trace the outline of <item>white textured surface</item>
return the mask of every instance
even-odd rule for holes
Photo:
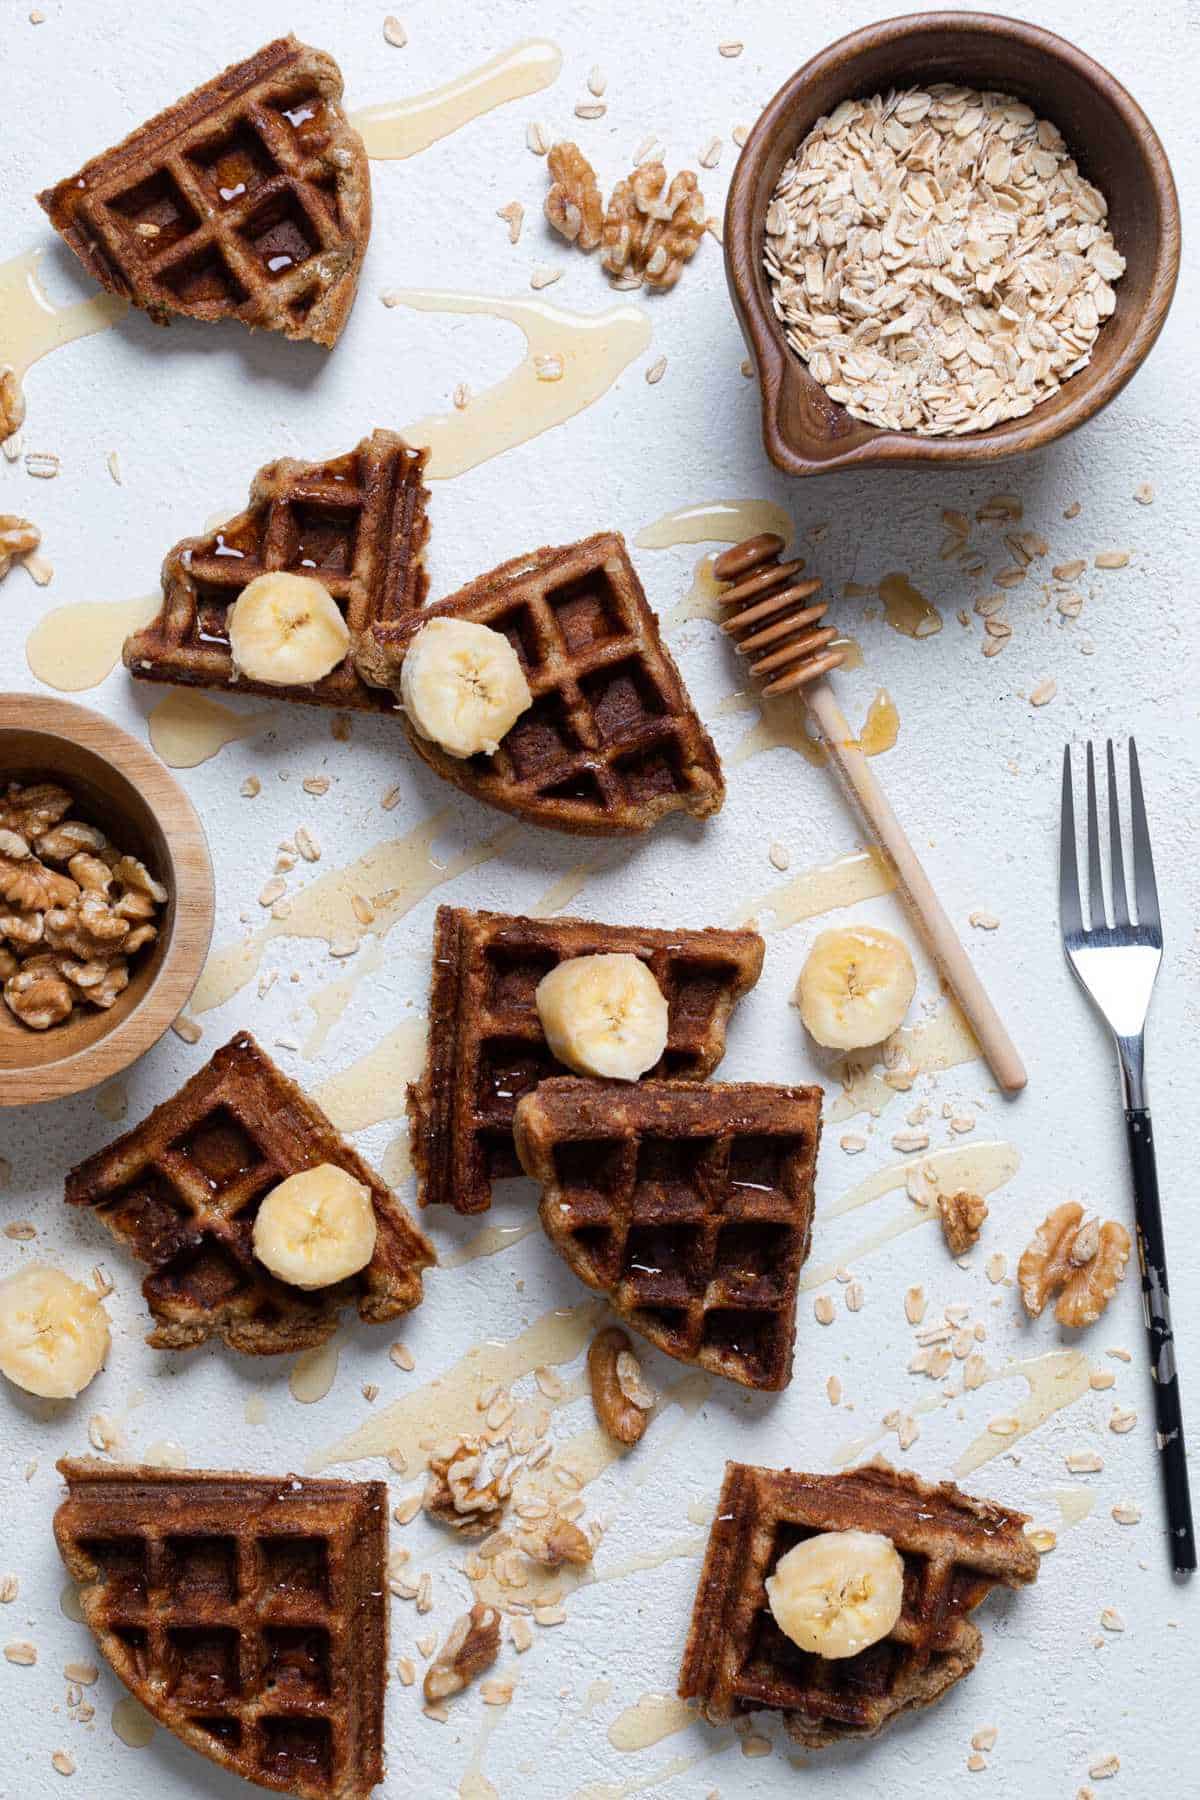
[[[922,1281],[932,1309],[961,1298],[988,1321],[991,1360],[1055,1348],[1055,1324],[1022,1322],[1012,1288],[989,1287],[982,1263],[998,1247],[1014,1258],[1050,1204],[1072,1194],[1118,1218],[1130,1213],[1117,1089],[1106,1037],[1066,974],[1056,940],[1054,882],[1058,763],[1064,737],[1137,732],[1151,808],[1167,943],[1149,1059],[1186,1405],[1200,1442],[1200,1252],[1188,1207],[1195,1163],[1196,913],[1195,472],[1193,270],[1148,368],[1100,420],[1035,459],[973,476],[843,478],[787,488],[766,465],[718,251],[709,239],[673,295],[646,301],[654,342],[605,400],[561,429],[433,492],[433,594],[523,549],[613,525],[629,535],[671,507],[723,496],[772,496],[791,505],[799,529],[828,524],[809,561],[831,586],[906,569],[946,615],[941,635],[916,644],[843,602],[838,617],[863,640],[867,665],[838,682],[852,720],[885,682],[901,709],[900,743],[877,766],[957,923],[984,907],[1002,923],[969,943],[1030,1063],[1028,1094],[1006,1106],[977,1064],[942,1075],[932,1091],[934,1144],[946,1137],[942,1101],[962,1097],[978,1112],[977,1138],[1009,1137],[1024,1158],[964,1272],[925,1229],[861,1260],[866,1308],[822,1331],[802,1300],[793,1386],[765,1401],[719,1385],[664,1454],[671,1416],[589,1492],[589,1513],[612,1520],[596,1568],[696,1533],[685,1507],[714,1498],[724,1458],[824,1468],[847,1438],[934,1391],[906,1370],[905,1287]],[[375,228],[356,310],[335,354],[183,323],[162,334],[140,316],[48,359],[28,379],[27,447],[60,453],[57,482],[0,466],[0,508],[33,514],[57,574],[45,592],[14,570],[0,593],[4,684],[34,686],[22,652],[29,624],[56,604],[147,592],[167,546],[243,494],[253,469],[275,454],[336,454],[368,430],[444,407],[459,380],[478,391],[510,365],[517,335],[486,321],[384,310],[380,290],[408,283],[521,294],[535,260],[562,264],[554,302],[592,312],[610,300],[596,264],[543,237],[544,166],[524,148],[525,120],[542,117],[589,147],[608,182],[651,128],[681,165],[719,134],[726,154],[702,184],[716,211],[734,158],[729,139],[805,56],[879,9],[853,0],[783,10],[758,0],[714,7],[494,4],[402,7],[409,47],[383,42],[383,5],[59,5],[35,28],[21,0],[4,22],[3,254],[51,240],[32,193],[217,67],[287,27],[338,56],[352,106],[434,86],[524,35],[560,42],[565,69],[555,89],[494,113],[408,163],[374,164]],[[487,1726],[481,1767],[500,1795],[595,1796],[881,1792],[906,1800],[964,1782],[972,1731],[1000,1726],[980,1790],[1070,1800],[1097,1756],[1120,1754],[1112,1799],[1194,1793],[1200,1770],[1183,1702],[1199,1676],[1194,1601],[1166,1572],[1136,1281],[1130,1278],[1089,1343],[1133,1350],[1111,1393],[1093,1393],[965,1484],[1055,1518],[1038,1494],[1073,1481],[1095,1492],[1095,1511],[1045,1561],[1038,1587],[983,1609],[984,1661],[940,1707],[867,1748],[789,1767],[786,1739],[754,1761],[699,1724],[636,1754],[610,1747],[608,1723],[646,1692],[673,1690],[698,1566],[689,1559],[583,1589],[515,1667],[517,1699],[498,1715],[468,1694],[439,1726],[395,1680],[389,1689],[387,1794],[454,1794]],[[129,1454],[177,1438],[194,1465],[295,1468],[369,1412],[360,1385],[377,1380],[381,1405],[446,1368],[479,1336],[506,1338],[579,1290],[536,1234],[502,1255],[427,1277],[427,1302],[402,1328],[418,1364],[407,1376],[386,1359],[389,1332],[347,1329],[334,1390],[315,1408],[291,1400],[285,1371],[213,1351],[176,1359],[149,1351],[136,1273],[94,1222],[61,1206],[64,1170],[115,1132],[85,1099],[0,1120],[0,1150],[12,1163],[3,1214],[35,1221],[36,1243],[0,1242],[0,1272],[45,1255],[82,1274],[99,1258],[115,1277],[111,1365],[79,1402],[46,1411],[6,1387],[0,1399],[0,1565],[20,1575],[20,1598],[0,1610],[0,1639],[32,1638],[37,1667],[0,1666],[0,1794],[22,1799],[62,1792],[50,1753],[68,1748],[87,1796],[233,1795],[245,1789],[162,1734],[135,1753],[108,1729],[118,1683],[104,1671],[90,1730],[66,1719],[61,1668],[91,1643],[58,1609],[62,1575],[50,1530],[58,1454],[83,1450],[93,1411],[122,1419]],[[491,836],[502,822],[442,787],[387,722],[356,719],[350,743],[333,742],[327,712],[282,706],[274,729],[182,776],[209,830],[218,881],[218,944],[252,918],[279,839],[307,822],[332,868],[448,805],[454,845]],[[729,770],[728,805],[708,829],[667,829],[614,855],[572,906],[587,915],[659,925],[717,923],[779,881],[766,850],[782,841],[794,873],[860,842],[829,777],[781,748]],[[520,910],[580,859],[580,845],[532,833],[406,917],[315,1061],[277,1048],[281,1064],[311,1086],[368,1051],[424,998],[435,900]],[[980,590],[937,559],[942,507],[973,509],[997,488],[1016,492],[1056,562],[1126,546],[1130,567],[1083,577],[1084,615],[1064,628],[1030,582],[1010,596],[1013,642],[993,661],[954,616]],[[1163,136],[1187,201],[1195,180],[1195,7],[1178,0],[1128,7],[1012,5],[1075,38],[1130,85]],[[265,963],[284,974],[262,1002],[247,988],[190,1048],[171,1035],[125,1081],[132,1122],[242,1024],[267,1044],[308,1035],[307,994],[340,973],[321,945],[277,939]],[[766,977],[736,1017],[723,1073],[789,1081],[820,1075],[784,1002],[817,921],[771,937]],[[986,1388],[928,1418],[906,1461],[941,1476],[987,1419],[1022,1397],[1019,1384]],[[894,1156],[887,1141],[912,1101],[899,1099],[852,1160],[829,1131],[817,1187],[824,1207]],[[709,716],[734,674],[711,625],[689,624],[673,640],[694,695]],[[394,1651],[461,1612],[466,1586],[442,1557],[430,1620],[393,1601]],[[637,554],[651,600],[665,611],[687,587],[699,547]],[[116,670],[90,702],[138,733],[157,695]],[[609,74],[607,117],[583,124],[570,111],[594,62]],[[83,292],[66,251],[47,247],[47,278],[62,298]],[[1100,1450],[1103,1473],[1070,1478],[1061,1459],[1077,1443]],[[814,1258],[835,1257],[858,1232],[818,1220]],[[751,720],[734,713],[712,719],[726,761]],[[514,250],[494,209],[518,197],[529,212]],[[360,1134],[362,1149],[378,1159],[398,1128],[394,1120]],[[1106,1430],[1114,1398],[1140,1414],[1127,1437]],[[407,1531],[418,1568],[437,1546],[419,1522]],[[904,930],[902,913],[884,899],[858,913]],[[901,1194],[860,1216],[873,1227],[909,1206]],[[1121,1529],[1109,1509],[1131,1494],[1142,1523]],[[470,1234],[439,1216],[429,1227],[442,1248]],[[1025,696],[1051,674],[1059,697],[1036,711]],[[530,1195],[517,1189],[492,1219],[525,1217]],[[829,1373],[841,1375],[852,1416],[825,1399]],[[1104,1606],[1125,1616],[1123,1636],[1098,1631]],[[243,1423],[249,1394],[267,1401],[263,1425]],[[317,771],[334,780],[323,800],[300,790]],[[666,378],[647,387],[643,369],[665,353]],[[257,801],[237,792],[249,772],[264,780]],[[395,782],[403,799],[385,815],[378,799]],[[558,1426],[587,1425],[584,1400]],[[104,470],[117,448],[125,485]]]

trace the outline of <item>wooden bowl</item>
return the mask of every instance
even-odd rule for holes
[[[788,79],[762,113],[745,144],[728,193],[724,233],[727,276],[736,311],[757,366],[762,396],[764,446],[773,463],[789,474],[807,475],[854,467],[983,464],[1040,448],[1077,427],[1107,404],[1133,376],[1163,327],[1175,288],[1180,256],[1180,218],[1174,182],[1163,147],[1143,111],[1113,76],[1071,44],[1036,25],[985,13],[932,12],[881,21],[838,40]],[[878,428],[854,419],[819,386],[788,342],[772,308],[764,263],[765,214],[782,168],[816,121],[846,99],[941,80],[1012,93],[1059,127],[1082,172],[1108,198],[1111,229],[1128,268],[1116,286],[1116,310],[1099,331],[1091,362],[1027,416],[961,438],[930,438]]]
[[[40,1033],[25,1027],[0,1002],[0,1108],[27,1105],[76,1094],[116,1075],[157,1042],[185,1005],[205,962],[215,913],[212,870],[202,825],[187,796],[153,753],[91,709],[29,693],[0,693],[0,781],[48,779],[66,786],[78,800],[80,816],[101,828],[119,848],[137,855],[170,890],[155,946],[134,959],[129,985],[107,1012],[82,1005],[66,1022]]]

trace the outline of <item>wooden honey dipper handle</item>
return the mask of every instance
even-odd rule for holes
[[[722,604],[733,609],[722,623],[768,696],[798,691],[814,718],[830,754],[871,831],[896,873],[898,890],[939,971],[956,998],[1001,1089],[1017,1093],[1028,1080],[1022,1060],[974,968],[921,863],[824,676],[844,660],[844,650],[830,648],[837,632],[819,625],[827,607],[809,604],[820,583],[795,579],[801,565],[777,560],[784,541],[775,534],[761,534],[731,548],[715,559],[714,576],[732,584],[721,596]]]

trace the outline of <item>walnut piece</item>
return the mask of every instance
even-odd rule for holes
[[[593,169],[576,144],[569,141],[560,141],[551,146],[548,157],[548,170],[552,183],[545,202],[545,215],[552,228],[586,253],[596,249],[601,241],[604,213],[603,199]]]
[[[476,1485],[484,1465],[485,1447],[480,1439],[469,1437],[456,1439],[431,1451],[427,1460],[431,1479],[424,1498],[424,1508],[430,1515],[467,1536],[481,1536],[491,1531],[501,1519],[511,1493],[511,1482],[503,1472]]]
[[[52,907],[69,905],[77,896],[79,890],[73,880],[47,868],[32,854],[27,840],[22,834],[6,828],[0,828],[0,898],[19,909],[45,911]]]
[[[463,1691],[467,1685],[495,1663],[500,1645],[500,1615],[497,1608],[478,1603],[453,1625],[439,1653],[426,1672],[423,1688],[426,1703],[433,1705]]]
[[[537,1537],[530,1535],[521,1539],[521,1547],[532,1560],[551,1569],[567,1564],[582,1568],[591,1563],[594,1552],[592,1540],[581,1528],[572,1521],[554,1517],[545,1533]]]
[[[668,185],[664,164],[650,161],[639,166],[613,189],[603,224],[601,263],[622,285],[639,286],[643,280],[652,287],[664,290],[675,286],[684,264],[695,254],[704,233],[706,215],[695,173],[681,170]]]
[[[59,974],[48,957],[31,958],[4,982],[3,997],[11,1012],[29,1028],[40,1032],[70,1017],[74,1003],[71,989]]]
[[[25,418],[25,400],[18,375],[11,365],[4,365],[0,370],[0,440],[9,438],[19,430]]]
[[[1052,1294],[1059,1294],[1054,1313],[1059,1324],[1078,1329],[1090,1325],[1100,1317],[1124,1275],[1132,1247],[1128,1231],[1116,1221],[1084,1220],[1084,1208],[1076,1202],[1067,1202],[1054,1209],[1043,1222],[1019,1260],[1018,1281],[1024,1306],[1031,1317],[1038,1317]]]
[[[17,832],[31,840],[37,838],[64,817],[72,803],[70,793],[53,783],[39,783],[26,787],[14,782],[9,784],[0,800],[0,826]]]
[[[637,1443],[644,1433],[654,1396],[641,1380],[640,1368],[633,1354],[631,1341],[624,1331],[615,1326],[601,1330],[593,1340],[588,1352],[587,1367],[594,1409],[600,1425],[615,1441],[627,1446]],[[637,1374],[637,1382],[632,1378],[631,1363]]]
[[[41,541],[40,531],[29,521],[16,515],[0,515],[0,580],[8,573],[13,561],[36,551]],[[12,435],[3,432],[0,420],[0,435]]]
[[[970,1250],[978,1240],[982,1226],[988,1215],[988,1208],[982,1196],[968,1191],[960,1191],[950,1195],[938,1192],[937,1204],[945,1240],[952,1256],[958,1257]]]

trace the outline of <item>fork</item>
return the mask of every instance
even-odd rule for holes
[[[1129,739],[1129,775],[1133,888],[1137,920],[1131,918],[1125,880],[1120,809],[1112,740],[1106,745],[1109,853],[1113,923],[1109,925],[1105,903],[1094,752],[1089,742],[1086,767],[1087,815],[1088,925],[1084,924],[1078,869],[1070,746],[1064,750],[1060,850],[1060,921],[1065,953],[1074,974],[1109,1025],[1117,1046],[1133,1181],[1138,1252],[1155,1400],[1156,1430],[1174,1569],[1187,1574],[1196,1569],[1196,1553],[1168,1288],[1163,1227],[1144,1069],[1144,1027],[1162,954],[1161,918],[1136,745]]]

